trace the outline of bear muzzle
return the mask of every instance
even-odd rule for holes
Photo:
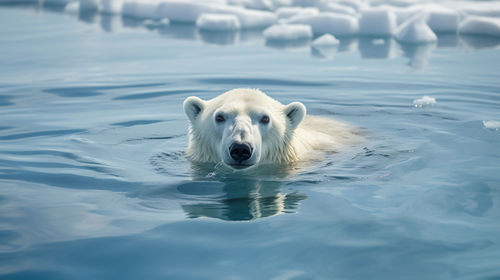
[[[234,142],[236,143],[231,144],[229,148],[229,153],[230,157],[233,162],[229,163],[231,167],[239,169],[248,167],[254,164],[247,161],[252,157],[253,151],[253,147],[247,143],[240,143]]]

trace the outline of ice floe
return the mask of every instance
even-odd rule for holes
[[[397,25],[396,16],[391,10],[382,8],[376,8],[372,9],[368,9],[363,11],[359,20],[359,33],[363,35],[380,36],[389,36],[393,35],[396,29]]]
[[[467,34],[500,37],[500,1],[462,1],[396,0],[203,0],[43,0],[43,5],[66,5],[65,12],[73,14],[96,12],[119,15],[145,20],[152,20],[145,23],[150,27],[162,19],[167,19],[172,23],[186,23],[195,25],[201,30],[211,30],[226,31],[244,29],[256,29],[260,32],[276,23],[309,25],[315,37],[328,33],[338,37],[368,36],[373,37],[392,37],[401,43],[414,43],[435,42],[437,38],[436,34]],[[11,0],[0,0],[0,3],[14,2]],[[282,29],[287,35],[288,30]],[[40,0],[26,0],[36,2]]]
[[[465,19],[463,23],[461,24],[459,29],[459,33],[464,34],[486,35],[493,36],[500,36],[500,18],[492,18],[472,16]]]
[[[352,16],[342,14],[330,13],[318,13],[320,14],[307,16],[301,15],[295,16],[287,20],[286,22],[292,24],[302,24],[311,26],[312,30],[315,35],[319,35],[323,34],[328,33],[332,34],[336,36],[351,36],[357,34],[358,30],[358,22],[356,18]]]
[[[419,108],[427,106],[432,106],[436,104],[436,102],[435,98],[427,96],[423,96],[423,97],[419,99],[415,99],[413,102],[413,106]]]
[[[405,43],[429,43],[437,41],[437,37],[435,33],[429,27],[426,22],[428,18],[428,14],[424,13],[421,13],[416,15],[409,19],[400,26],[396,32],[395,36],[398,41]]]
[[[317,8],[313,7],[282,7],[276,10],[277,17],[280,19],[287,18],[288,18],[299,15],[306,16],[316,15],[320,12]]]
[[[298,24],[277,24],[279,25],[274,25],[266,29],[263,33],[266,40],[273,41],[280,41],[301,40],[307,40],[313,37],[312,28],[308,25]]]
[[[196,25],[200,30],[215,31],[234,31],[240,29],[241,25],[238,19],[235,15],[221,14],[202,14],[197,20]]]

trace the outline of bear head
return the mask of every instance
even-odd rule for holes
[[[184,102],[184,110],[190,121],[189,140],[187,155],[192,161],[201,162],[221,162],[234,169],[243,169],[263,163],[289,163],[294,157],[294,148],[289,146],[295,130],[306,116],[306,108],[301,102],[293,102],[285,106],[259,90],[253,89],[234,89],[207,101],[194,96],[188,97]]]

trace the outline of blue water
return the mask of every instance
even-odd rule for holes
[[[493,38],[440,35],[438,45],[402,46],[392,41],[367,38],[343,38],[339,49],[318,51],[301,44],[266,45],[259,30],[233,34],[198,33],[192,25],[174,25],[160,30],[143,28],[140,21],[100,15],[71,15],[62,13],[59,7],[0,6],[0,279],[499,279],[500,271],[500,131],[484,126],[483,121],[500,120],[500,40]],[[271,171],[264,175],[230,176],[208,168],[192,169],[184,154],[188,122],[182,110],[182,101],[192,94],[208,99],[234,87],[257,87],[284,103],[301,100],[311,113],[349,122],[363,130],[366,141],[288,174]],[[436,105],[417,108],[411,102],[426,95],[436,99]]]

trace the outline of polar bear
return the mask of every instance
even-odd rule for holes
[[[305,106],[299,102],[294,102],[284,105],[257,89],[250,89],[240,88],[228,91],[212,99],[206,101],[194,96],[188,97],[183,104],[184,110],[190,121],[189,136],[189,141],[187,149],[187,157],[194,162],[210,162],[217,163],[221,162],[234,169],[243,169],[257,166],[261,164],[274,164],[287,165],[316,158],[323,152],[337,152],[345,145],[358,138],[355,130],[349,125],[322,117],[307,115]]]

